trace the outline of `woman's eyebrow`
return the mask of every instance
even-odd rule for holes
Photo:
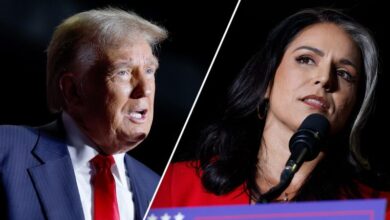
[[[325,53],[322,51],[320,49],[309,46],[301,46],[297,48],[293,51],[295,51],[299,50],[304,49],[312,51],[322,57],[323,57]]]
[[[293,51],[301,50],[302,49],[309,50],[313,52],[322,57],[326,54],[321,50],[317,48],[309,46],[301,46],[297,48]],[[344,58],[340,60],[340,63],[344,65],[348,65],[354,67],[356,69],[357,69],[357,65],[349,59],[345,58]]]
[[[358,70],[358,68],[356,64],[350,60],[345,58],[344,58],[340,60],[340,63],[344,65],[348,65],[351,66],[357,70]]]

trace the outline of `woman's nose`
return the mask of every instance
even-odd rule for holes
[[[328,65],[319,69],[316,75],[314,82],[315,85],[319,85],[320,86],[327,92],[332,92],[336,90],[337,90],[337,78],[335,72],[336,71],[334,67],[332,65]]]

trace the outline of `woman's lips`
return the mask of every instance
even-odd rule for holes
[[[305,103],[307,105],[315,109],[317,109],[323,111],[327,111],[329,108],[329,103],[322,97],[314,95],[308,95],[301,99],[301,101]]]

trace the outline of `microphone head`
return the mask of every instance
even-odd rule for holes
[[[330,125],[329,122],[326,117],[320,114],[316,113],[315,113],[306,117],[303,121],[298,129],[298,131],[304,129],[311,130],[316,132],[322,137],[324,137],[328,134]]]
[[[304,147],[307,152],[305,156],[304,161],[308,161],[312,160],[317,157],[320,151],[325,139],[328,134],[330,125],[326,117],[320,114],[316,113],[310,115],[305,118],[295,134],[291,137],[289,144],[291,154],[298,151],[301,151]]]

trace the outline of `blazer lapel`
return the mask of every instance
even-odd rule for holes
[[[69,154],[64,140],[46,134],[45,129],[40,129],[40,136],[36,146],[33,151],[33,153],[42,163],[41,165],[27,169],[32,179],[35,188],[43,206],[44,211],[48,219],[53,219],[57,220],[64,219],[84,219],[83,211],[73,168]]]
[[[138,171],[136,170],[132,164],[133,163],[132,158],[128,155],[126,153],[125,158],[125,163],[128,175],[129,175],[130,183],[131,190],[133,195],[133,200],[135,212],[135,220],[142,220],[144,216],[141,216],[141,213],[145,213],[145,212],[147,208],[144,204],[148,204],[149,202],[147,198],[146,199],[145,194],[143,191],[142,184],[137,177],[137,175]]]

